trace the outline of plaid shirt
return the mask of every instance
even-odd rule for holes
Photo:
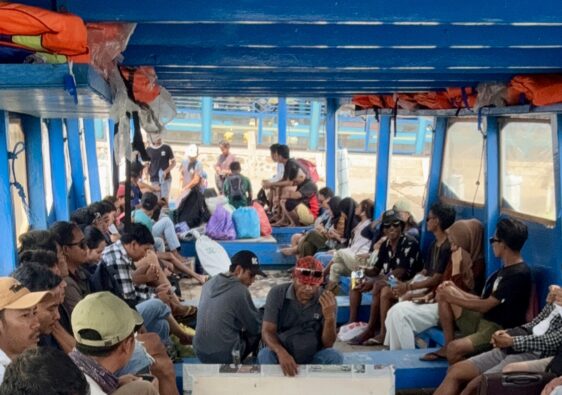
[[[150,297],[150,290],[148,286],[144,284],[137,285],[133,283],[132,277],[133,273],[136,269],[132,260],[128,255],[121,241],[120,240],[105,248],[102,254],[100,264],[104,264],[115,270],[116,276],[115,280],[121,288],[121,292],[125,300],[129,301],[138,302],[149,299]]]
[[[538,324],[549,316],[555,308],[554,304],[547,304],[537,316],[529,323],[522,325],[522,327],[531,333],[530,335],[513,337],[513,350],[520,353],[527,352],[532,352],[539,353],[541,358],[543,358],[555,355],[562,344],[562,318],[559,313],[553,318],[545,334],[541,336],[536,336],[532,334],[533,327]]]

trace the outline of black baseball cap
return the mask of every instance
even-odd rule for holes
[[[231,268],[232,272],[236,267],[236,266],[240,266],[244,269],[249,269],[253,274],[262,276],[263,277],[268,277],[262,270],[260,266],[258,258],[253,252],[247,250],[243,250],[236,253],[231,259]]]
[[[158,197],[153,193],[149,192],[145,192],[142,196],[141,201],[141,207],[147,210],[152,210],[157,207],[158,201]]]

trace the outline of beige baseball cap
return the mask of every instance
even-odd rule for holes
[[[137,311],[132,309],[120,298],[109,292],[99,292],[88,295],[76,305],[72,313],[71,320],[72,327],[75,339],[79,343],[86,346],[97,347],[110,347],[123,341],[132,334],[135,328],[143,324],[143,319]],[[100,340],[85,339],[79,333],[85,329],[94,330],[101,336]]]
[[[42,292],[31,292],[15,279],[10,277],[0,277],[0,310],[10,309],[13,310],[20,310],[32,308],[42,301],[47,296],[51,294],[48,291]]]

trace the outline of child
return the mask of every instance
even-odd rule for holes
[[[223,187],[223,193],[228,199],[230,204],[236,208],[248,206],[248,205],[252,200],[252,194],[251,183],[249,179],[241,174],[241,167],[239,162],[235,161],[230,164],[231,175],[226,178]]]

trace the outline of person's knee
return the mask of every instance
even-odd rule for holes
[[[394,298],[392,289],[389,287],[383,287],[381,291],[381,299],[384,299],[389,300]]]
[[[343,356],[341,353],[336,350],[332,348],[329,348],[322,350],[316,355],[318,355],[317,362],[321,364],[342,364],[343,362]]]
[[[278,362],[277,358],[275,354],[272,350],[267,347],[265,347],[260,350],[258,354],[258,363],[261,364],[278,364]]]

